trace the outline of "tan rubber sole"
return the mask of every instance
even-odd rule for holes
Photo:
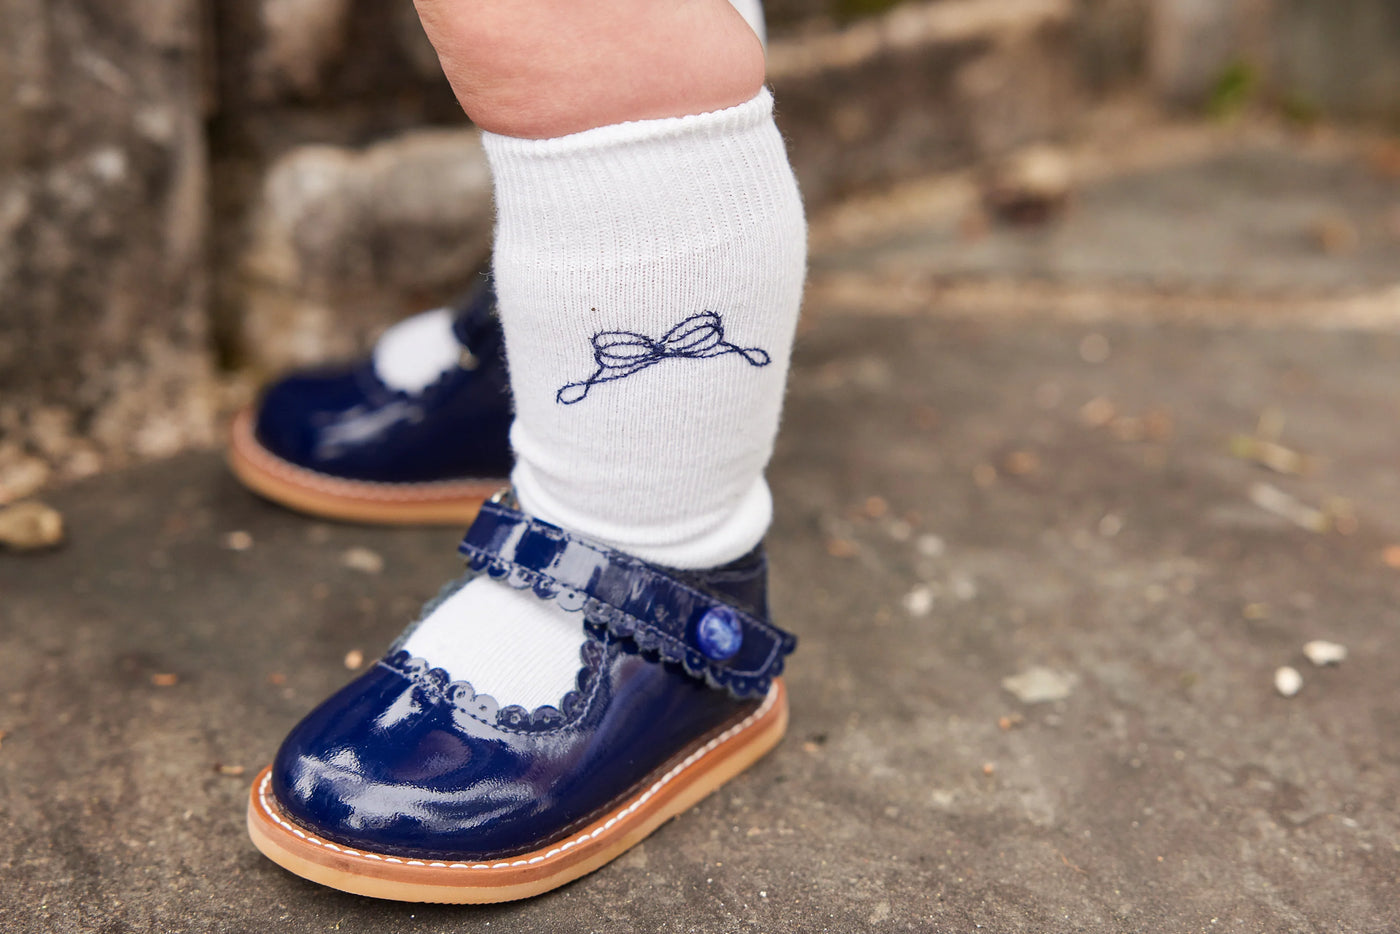
[[[402,525],[470,525],[483,502],[506,484],[506,479],[414,484],[388,484],[349,480],[319,473],[285,461],[263,447],[255,438],[253,410],[247,407],[234,418],[227,461],[237,478],[253,492],[293,510],[319,517],[359,523]]]
[[[627,801],[582,830],[538,850],[498,862],[478,863],[406,859],[352,849],[322,840],[296,826],[282,814],[270,788],[270,768],[265,768],[252,785],[248,811],[248,831],[257,848],[280,866],[307,879],[353,894],[401,901],[468,904],[492,903],[525,898],[549,891],[601,867],[644,839],[665,821],[684,812],[759,759],[779,742],[787,727],[788,711],[785,687],[776,680],[761,706],[746,718],[695,749]]]

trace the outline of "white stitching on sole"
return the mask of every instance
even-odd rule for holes
[[[532,858],[489,864],[480,863],[474,864],[454,863],[448,864],[443,868],[477,870],[510,868],[530,865],[551,859],[579,845],[589,842],[629,816],[664,787],[715,748],[750,728],[776,703],[779,689],[775,683],[759,708],[739,723],[726,730],[684,759],[654,783],[634,801],[607,821],[603,826]],[[309,842],[343,855],[388,862],[403,863],[400,859],[335,845],[300,831],[272,810],[268,793],[271,777],[268,771],[258,788],[259,805],[266,816],[284,829]],[[422,866],[421,862],[409,861],[409,865]],[[443,867],[442,863],[434,862],[431,867]]]
[[[506,481],[489,479],[458,481],[444,481],[397,484],[369,481],[354,481],[325,474],[287,462],[264,448],[253,435],[251,414],[246,409],[236,416],[232,433],[233,447],[260,470],[284,482],[295,484],[331,496],[373,502],[431,504],[459,499],[473,499],[480,495],[488,496]]]

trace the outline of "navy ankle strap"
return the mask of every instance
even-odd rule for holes
[[[741,698],[763,695],[796,645],[796,638],[755,615],[676,578],[674,573],[570,533],[497,502],[486,503],[458,549],[473,568],[520,589],[530,588],[541,598],[554,600],[567,610],[582,610],[589,621],[606,626],[613,635],[633,640],[640,649],[682,666],[688,674]]]

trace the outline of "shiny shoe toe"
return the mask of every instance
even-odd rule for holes
[[[666,819],[686,809],[776,745],[786,726],[786,698],[778,675],[796,640],[768,622],[765,561],[761,548],[733,564],[707,572],[673,572],[614,552],[496,503],[489,503],[462,543],[471,567],[455,588],[481,573],[581,613],[585,638],[576,687],[554,707],[505,707],[424,661],[394,650],[296,726],[252,789],[249,830],[262,852],[293,872],[346,891],[405,900],[484,903],[539,894],[592,870],[628,849]]]
[[[372,361],[310,369],[288,375],[267,388],[258,403],[236,417],[230,442],[229,464],[245,486],[285,506],[319,516],[365,522],[462,524],[470,521],[483,499],[501,487],[512,466],[508,435],[512,415],[501,331],[495,313],[495,296],[489,277],[481,277],[476,289],[454,310],[453,335],[462,348],[461,360],[420,393],[393,390],[379,379]]]

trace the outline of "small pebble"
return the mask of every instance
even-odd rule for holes
[[[1320,667],[1339,663],[1345,660],[1348,654],[1348,650],[1346,646],[1334,642],[1323,640],[1313,640],[1303,645],[1303,653],[1313,665]]]
[[[1018,674],[1005,678],[1001,682],[1003,688],[1015,696],[1024,703],[1035,704],[1058,700],[1068,697],[1072,691],[1077,679],[1072,675],[1067,675],[1043,666],[1033,666]]]
[[[354,649],[346,653],[344,660],[344,664],[346,668],[352,671],[357,670],[364,664],[364,653],[358,649]]]
[[[245,771],[245,767],[241,765],[233,765],[217,764],[216,771],[220,774],[227,776],[235,777],[243,775]]]
[[[1097,397],[1084,404],[1079,411],[1079,416],[1082,423],[1091,428],[1099,428],[1109,424],[1115,416],[1116,410],[1112,402],[1104,397]]]
[[[852,557],[857,553],[857,549],[854,543],[846,539],[838,538],[833,537],[827,540],[827,552],[831,557],[842,558],[848,558]]]
[[[912,589],[903,599],[904,608],[912,616],[917,618],[926,616],[932,608],[934,601],[934,595],[932,589],[925,585],[919,585]]]
[[[171,687],[177,684],[179,679],[177,674],[173,673],[157,673],[151,675],[150,680],[153,686],[160,687]]]
[[[934,558],[942,556],[946,550],[946,545],[943,539],[935,534],[928,533],[919,536],[915,543],[918,553],[925,557]]]
[[[229,549],[237,552],[248,551],[253,545],[253,538],[249,532],[241,530],[229,532],[225,537],[224,545]]]
[[[27,501],[0,508],[0,544],[16,550],[35,550],[57,546],[62,542],[64,535],[64,526],[61,514],[45,504],[35,501]]]
[[[36,492],[48,482],[52,472],[47,463],[40,458],[28,456],[24,456],[16,461],[0,464],[0,504],[13,502]]]
[[[1275,687],[1279,694],[1285,697],[1294,696],[1302,689],[1303,681],[1301,674],[1294,668],[1290,666],[1284,666],[1277,669],[1274,678]]]
[[[1026,476],[1036,473],[1040,468],[1039,456],[1034,452],[1027,450],[1019,450],[1013,452],[1006,457],[1004,466],[1008,474],[1015,476]]]
[[[384,559],[380,554],[370,549],[362,547],[352,547],[344,552],[342,556],[342,564],[347,568],[369,574],[378,574],[384,569]]]
[[[1260,508],[1283,518],[1303,528],[1316,533],[1326,532],[1330,526],[1330,520],[1327,514],[1322,511],[1306,505],[1287,493],[1270,484],[1260,482],[1253,484],[1249,489],[1248,494],[1251,501]]]
[[[983,199],[987,208],[1002,221],[1023,224],[1045,223],[1062,211],[1069,198],[1073,184],[1073,166],[1064,151],[1052,146],[1039,144],[1012,154],[993,166],[984,184]]]

